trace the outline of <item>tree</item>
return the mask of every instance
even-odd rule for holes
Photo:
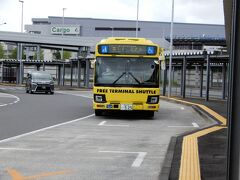
[[[61,59],[61,55],[59,51],[60,50],[58,50],[54,52],[53,55],[54,59]]]
[[[53,55],[54,59],[61,59],[61,51],[58,50],[54,52]],[[71,55],[71,52],[67,51],[63,51],[63,59],[70,59]]]
[[[3,59],[4,57],[4,53],[3,46],[4,45],[0,44],[0,59]]]
[[[10,56],[8,56],[12,59],[17,59],[17,48],[14,48],[11,52]]]
[[[70,59],[71,55],[71,52],[67,51],[63,51],[63,59]]]
[[[44,58],[44,52],[41,48],[40,53],[40,60],[43,60]],[[35,60],[39,60],[37,58],[37,52],[35,52],[34,55],[33,59]]]
[[[11,52],[11,53],[9,57],[9,58],[13,59],[17,59],[17,48],[14,48]],[[26,55],[25,52],[23,52],[22,57],[22,59],[26,59]]]

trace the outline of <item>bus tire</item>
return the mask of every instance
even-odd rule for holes
[[[153,118],[154,116],[154,111],[148,111],[147,114],[148,117]]]
[[[103,112],[101,111],[103,110],[97,110],[96,108],[95,112],[95,116],[101,116]]]

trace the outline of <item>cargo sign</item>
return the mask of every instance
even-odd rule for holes
[[[51,28],[51,34],[80,34],[80,27],[78,26],[69,26],[71,27],[63,26],[54,26],[52,27]]]

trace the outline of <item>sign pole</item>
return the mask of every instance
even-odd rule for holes
[[[172,59],[173,43],[173,29],[174,13],[174,0],[172,0],[172,11],[171,24],[170,39],[170,52],[169,67],[169,80],[168,85],[169,83],[168,88],[168,96],[170,99],[171,95],[171,79],[172,63]]]

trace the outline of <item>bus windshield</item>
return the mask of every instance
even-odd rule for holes
[[[158,75],[159,67],[157,59],[143,58],[126,58],[98,57],[96,61],[95,81],[95,85],[121,86],[130,86],[153,87],[157,87],[159,86],[159,82]]]

